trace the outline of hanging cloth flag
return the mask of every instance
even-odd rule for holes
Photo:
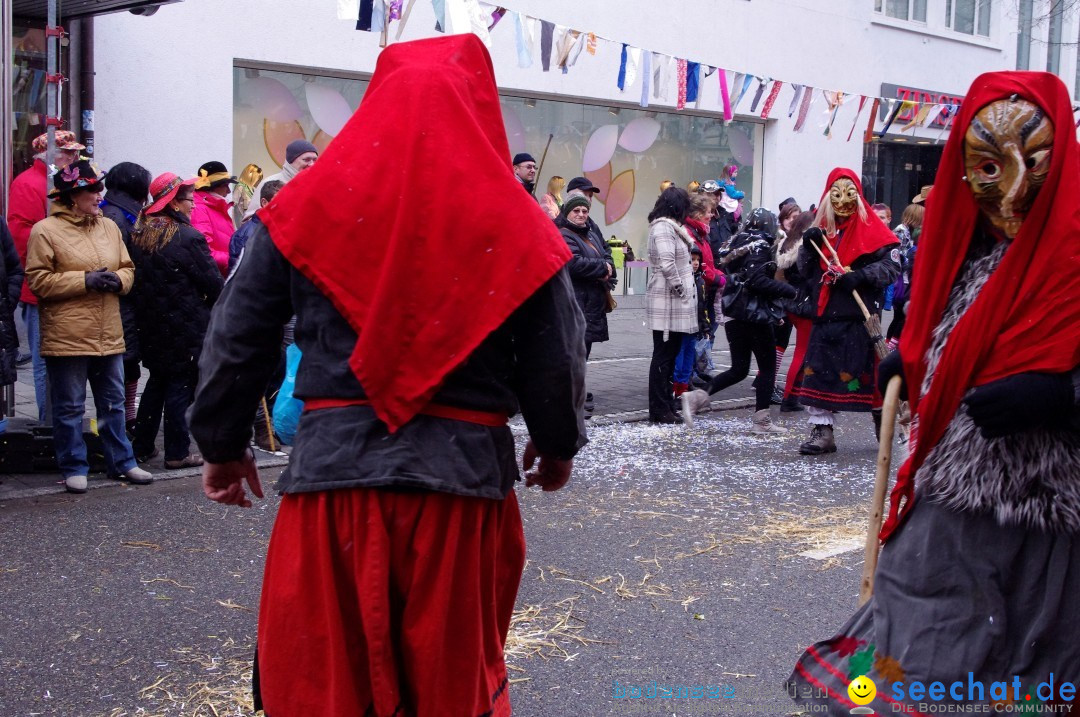
[[[763,120],[767,120],[783,85],[783,81],[776,80],[774,82],[761,113],[761,117]]]
[[[864,143],[870,143],[873,139],[873,129],[879,110],[881,102],[880,98],[874,98],[871,108],[868,124],[864,136]]]
[[[554,43],[554,50],[555,66],[561,70],[566,74],[566,63],[577,35],[572,31],[562,26],[557,26]]]
[[[597,49],[597,36],[593,33],[589,32],[587,36],[587,51],[589,55],[595,56]]]
[[[908,100],[901,102],[891,98],[886,121],[883,127],[878,133],[878,137],[881,138],[886,134],[898,115],[913,108],[915,104],[913,101]]]
[[[823,91],[828,107],[827,112],[831,113],[823,133],[827,138],[832,139],[832,127],[836,119],[839,110],[844,101],[844,93],[840,91]]]
[[[536,40],[536,30],[539,24],[535,18],[531,18],[520,13],[514,11],[516,41],[517,45],[518,61],[519,68],[527,68],[532,66]]]
[[[441,33],[446,32],[446,13],[445,4],[446,0],[432,0],[432,4],[436,22],[435,30]]]
[[[677,59],[677,93],[676,108],[680,110],[684,109],[686,104],[687,90],[687,61],[684,59]]]
[[[927,119],[934,105],[926,104],[922,104],[910,122],[901,129],[901,132],[913,131],[917,127],[923,126]]]
[[[478,0],[452,0],[453,4],[457,6],[452,23],[453,28],[455,32],[462,32],[464,28],[478,37],[489,50],[491,49],[491,37],[488,28],[491,16],[482,9]],[[467,22],[461,26],[454,24],[457,12],[461,12]]]
[[[550,67],[552,48],[555,29],[555,24],[551,22],[541,20],[541,56],[542,70],[546,72],[550,71]]]
[[[931,106],[931,108],[924,121],[924,126],[928,128],[931,127],[938,118],[946,106],[941,104],[936,104]]]
[[[384,0],[361,0],[359,6],[359,14],[356,29],[362,31],[381,32],[385,24],[386,10]]]
[[[769,81],[769,78],[762,78],[758,77],[758,86],[751,104],[750,111],[751,114],[756,114],[758,106],[764,95],[764,91]]]
[[[649,97],[653,76],[653,70],[652,65],[653,53],[649,52],[643,52],[642,80],[642,87],[641,98],[639,103],[641,107],[649,107]]]
[[[747,92],[755,77],[749,74],[747,74],[742,76],[741,81],[741,87],[738,80],[735,85],[738,87],[738,94],[733,106],[733,110],[737,111],[740,104]]]
[[[945,133],[950,129],[950,125],[956,114],[960,105],[950,104],[943,109],[941,113],[943,120],[943,127],[938,136],[936,141],[940,141]]]
[[[788,108],[788,117],[791,118],[798,108],[803,93],[804,87],[803,85],[794,84],[792,86],[794,94]]]
[[[500,22],[507,12],[506,8],[498,7],[491,13],[491,21],[487,28],[489,32],[494,29],[496,25]]]
[[[621,61],[618,79],[618,88],[622,91],[624,91],[633,84],[636,79],[638,66],[642,52],[640,48],[632,48],[623,42]]]
[[[813,93],[814,88],[808,86],[804,90],[800,106],[796,123],[794,127],[794,132],[802,132],[803,128],[811,106],[815,98]]]
[[[563,68],[564,73],[571,67],[575,65],[581,55],[586,43],[586,36],[578,31],[570,31],[576,38],[572,44],[567,57],[564,63]]]
[[[687,76],[686,101],[689,103],[697,102],[699,98],[700,75],[701,63],[691,62],[687,61]]]
[[[719,74],[720,96],[723,109],[723,116],[725,123],[729,123],[733,118],[733,113],[731,105],[727,81],[726,70],[719,68]]]
[[[850,141],[852,137],[867,98],[864,96],[860,96],[858,107],[848,137],[846,141]]]
[[[677,81],[677,63],[675,58],[661,53],[653,53],[653,97],[667,102],[669,87]]]

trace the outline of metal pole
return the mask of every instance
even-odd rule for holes
[[[14,133],[13,120],[13,92],[12,69],[14,57],[13,52],[13,38],[14,34],[12,0],[0,0],[0,75],[0,133],[2,137],[0,144],[0,214],[6,216],[8,212],[8,198],[13,162],[13,150],[12,145]]]
[[[55,125],[49,120],[59,117],[58,96],[58,84],[47,80],[46,84],[47,90],[46,110],[47,132],[46,166],[50,167],[54,164],[55,156]],[[55,77],[58,73],[59,37],[51,31],[57,27],[57,0],[48,0],[47,5],[47,75]],[[45,206],[46,215],[48,215],[49,200],[47,196]]]
[[[81,143],[86,146],[85,154],[92,158],[95,156],[95,144],[94,115],[95,107],[94,18],[90,16],[81,20],[82,37],[78,51],[81,58],[80,71],[81,126],[82,128]],[[78,118],[73,117],[73,122]]]

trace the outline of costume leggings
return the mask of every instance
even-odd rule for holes
[[[731,368],[713,378],[709,393],[714,394],[743,380],[749,374],[751,354],[756,359],[760,379],[755,382],[756,410],[768,409],[775,379],[775,351],[773,331],[770,324],[733,320],[728,321],[724,326],[731,356]]]

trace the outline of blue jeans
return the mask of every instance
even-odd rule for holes
[[[186,413],[193,402],[198,373],[193,371],[189,374],[166,374],[152,369],[139,402],[137,416],[132,430],[135,454],[141,457],[148,456],[153,452],[157,434],[164,414],[164,461],[181,461],[189,455],[190,437]]]
[[[684,334],[681,346],[679,353],[676,357],[673,382],[685,384],[689,382],[693,372],[696,359],[696,350],[697,340],[694,334]]]
[[[38,408],[38,423],[47,424],[50,420],[50,402],[45,358],[40,353],[40,330],[38,306],[22,303],[22,317],[26,328],[27,338],[32,359],[32,369],[34,381],[36,403]]]
[[[82,431],[86,397],[86,385],[89,380],[96,408],[98,433],[102,441],[107,475],[118,476],[135,467],[136,463],[132,449],[125,432],[123,358],[121,354],[107,356],[45,356],[52,395],[53,431],[58,465],[64,478],[89,474],[86,447]]]

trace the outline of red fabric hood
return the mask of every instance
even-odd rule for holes
[[[927,208],[916,258],[909,312],[900,347],[917,427],[916,449],[901,469],[891,497],[890,514],[880,536],[885,540],[895,529],[914,495],[913,476],[942,437],[968,389],[1023,372],[1066,372],[1080,364],[1080,216],[1075,205],[1080,192],[1080,160],[1068,90],[1054,74],[1036,72],[997,72],[979,75],[968,92],[945,148]],[[919,395],[926,371],[925,358],[935,327],[940,323],[950,291],[970,245],[980,213],[965,178],[964,136],[975,114],[989,103],[1015,95],[1041,106],[1056,129],[1049,174],[1019,232],[999,266],[950,335],[927,395]]]
[[[849,178],[855,185],[859,195],[858,200],[867,215],[865,222],[857,213],[848,218],[846,222],[838,228],[843,230],[842,238],[838,246],[835,236],[827,237],[836,250],[842,266],[848,267],[861,256],[875,252],[884,247],[898,242],[897,238],[871,209],[865,199],[859,177],[852,169],[837,167],[830,172],[819,206],[829,202],[829,190],[839,178]],[[831,295],[831,284],[823,284],[820,289],[818,303],[818,315],[823,314]],[[819,263],[823,271],[828,269],[827,264],[819,258]],[[821,247],[827,257],[831,258],[826,247]],[[818,226],[825,230],[824,224],[819,222]]]
[[[551,221],[514,178],[490,56],[473,34],[394,44],[383,51],[361,106],[316,162],[289,182],[259,215],[283,255],[333,302],[360,336],[349,361],[379,418],[394,432],[422,409],[448,374],[570,259],[570,251]]]

